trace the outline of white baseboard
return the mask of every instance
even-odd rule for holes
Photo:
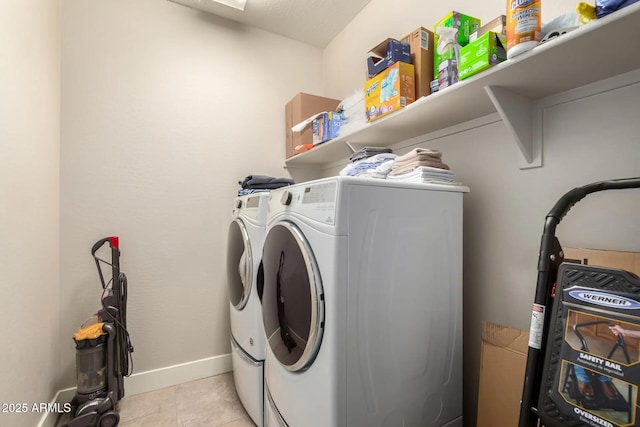
[[[60,390],[56,393],[50,404],[63,404],[71,401],[75,394],[76,388],[70,388],[68,389]],[[53,427],[55,426],[59,416],[59,414],[54,412],[49,412],[44,414],[37,425],[37,427]]]
[[[126,396],[130,396],[160,389],[183,383],[229,372],[232,370],[232,361],[231,354],[217,356],[175,365],[139,373],[134,374],[129,377],[125,378],[125,392]],[[71,401],[75,394],[77,388],[70,388],[59,390],[54,397],[51,403],[65,403]],[[43,416],[37,427],[54,427],[58,418],[58,413],[48,413]]]

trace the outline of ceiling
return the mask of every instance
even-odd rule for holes
[[[248,0],[244,12],[215,2],[211,0],[169,0],[177,3],[271,32],[321,48],[325,47],[371,0]]]

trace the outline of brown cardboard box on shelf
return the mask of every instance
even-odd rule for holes
[[[434,41],[434,37],[433,32],[421,26],[400,40],[402,42],[409,43],[411,54],[411,62],[414,66],[415,77],[414,81],[415,87],[415,98],[416,100],[431,93],[430,87],[430,83],[433,79]]]
[[[474,32],[469,36],[469,42],[473,41],[477,39],[487,32],[492,32],[504,35],[506,36],[506,15],[500,15],[488,23],[484,25]]]
[[[522,393],[528,346],[529,332],[484,321],[482,335],[481,362],[478,398],[477,427],[495,427],[497,422],[501,425],[508,426],[517,425],[520,409],[520,401]],[[640,276],[640,252],[627,252],[604,250],[563,248],[565,262],[571,262],[623,269]],[[532,281],[531,297],[534,297],[536,277]]]
[[[286,159],[296,154],[293,149],[298,145],[309,144],[313,144],[313,134],[311,125],[307,127],[301,132],[293,132],[291,128],[301,122],[318,113],[326,111],[335,111],[341,101],[339,100],[303,93],[297,93],[285,106]]]

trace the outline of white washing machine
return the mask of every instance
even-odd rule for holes
[[[230,305],[230,318],[233,373],[238,396],[250,417],[259,427],[263,426],[264,404],[264,380],[265,338],[262,324],[261,301],[261,258],[265,232],[268,197],[268,192],[238,197],[234,202],[232,220],[229,226],[227,246],[227,280]]]
[[[462,426],[462,249],[463,195],[469,189],[459,186],[399,183],[382,180],[347,177],[334,177],[288,187],[271,193],[263,259],[264,276],[263,323],[267,339],[265,367],[265,425],[299,427]]]

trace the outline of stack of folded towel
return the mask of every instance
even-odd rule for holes
[[[367,157],[349,164],[339,172],[339,175],[344,176],[355,176],[385,179],[391,170],[397,156],[395,154],[386,152]]]
[[[353,153],[349,158],[350,161],[355,162],[378,154],[387,153],[392,153],[392,150],[388,148],[376,147],[364,147],[359,150]]]
[[[294,184],[293,180],[289,178],[278,178],[262,175],[249,175],[242,181],[238,182],[242,188],[238,192],[239,196],[276,189]]]
[[[437,150],[422,148],[416,148],[406,154],[397,157],[395,162],[388,176],[389,180],[399,180],[407,182],[437,183],[458,184],[455,180],[455,174],[449,170],[449,166],[442,162],[442,153]]]
[[[455,180],[455,175],[452,171],[425,166],[420,166],[410,172],[399,175],[389,175],[386,179],[406,182],[427,183],[458,184]]]

